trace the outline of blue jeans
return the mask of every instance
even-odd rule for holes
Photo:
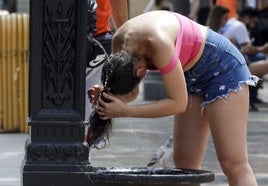
[[[188,92],[189,95],[193,95],[200,96],[204,97],[205,99],[201,106],[203,107],[208,104],[219,98],[226,98],[229,93],[235,91],[239,91],[242,84],[255,85],[259,78],[251,74],[248,68],[245,60],[243,56],[239,51],[230,41],[219,34],[215,32],[210,29],[208,29],[207,37],[203,53],[201,57],[197,63],[189,70],[184,73],[186,80]]]
[[[251,63],[261,60],[266,60],[267,59],[266,54],[260,52],[258,53],[257,53],[253,55],[247,55],[248,58],[250,62],[253,62]]]

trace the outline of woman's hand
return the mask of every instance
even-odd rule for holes
[[[87,91],[88,97],[90,101],[91,105],[92,103],[92,108],[96,108],[98,103],[98,99],[100,94],[102,90],[102,89],[99,85],[95,85],[93,86]]]
[[[99,97],[98,102],[97,109],[96,107],[97,112],[102,120],[104,120],[121,117],[124,116],[124,112],[122,112],[126,110],[126,105],[119,99],[108,94],[103,92],[104,93],[102,93],[105,99],[109,100],[109,102],[106,102]]]

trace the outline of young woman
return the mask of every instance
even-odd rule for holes
[[[97,139],[106,135],[112,118],[125,117],[142,117],[153,118],[174,115],[174,162],[176,167],[185,168],[200,169],[210,131],[212,136],[220,164],[231,186],[252,186],[257,185],[253,172],[248,162],[247,149],[247,140],[248,98],[249,94],[248,85],[255,85],[258,78],[251,75],[244,58],[236,48],[229,40],[207,28],[179,14],[166,11],[151,11],[131,19],[121,26],[114,35],[112,45],[113,53],[103,68],[102,79],[103,87],[94,87],[87,92],[95,111],[90,121],[89,136],[88,140],[91,145]],[[138,105],[131,105],[125,104],[136,98],[140,81],[145,76],[148,69],[160,71],[167,96],[166,98],[151,103]]]

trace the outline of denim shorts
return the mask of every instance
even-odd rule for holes
[[[203,107],[208,104],[219,98],[226,98],[229,93],[234,91],[238,91],[241,89],[241,85],[244,84],[255,86],[259,79],[258,77],[252,75],[249,70],[246,62],[243,56],[239,51],[230,41],[219,34],[215,32],[210,29],[208,29],[206,41],[203,53],[201,57],[197,63],[189,70],[184,73],[187,85],[188,94],[194,96],[203,96],[206,100],[200,105]]]

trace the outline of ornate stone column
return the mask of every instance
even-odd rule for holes
[[[25,145],[26,154],[21,167],[21,185],[28,186],[78,185],[85,179],[84,173],[92,170],[89,160],[89,146],[84,141],[85,125],[84,121],[85,83],[85,67],[87,56],[87,51],[89,43],[87,39],[87,0],[30,0],[30,47],[29,68],[30,72],[29,77],[29,112],[28,123],[30,127],[30,135]]]

